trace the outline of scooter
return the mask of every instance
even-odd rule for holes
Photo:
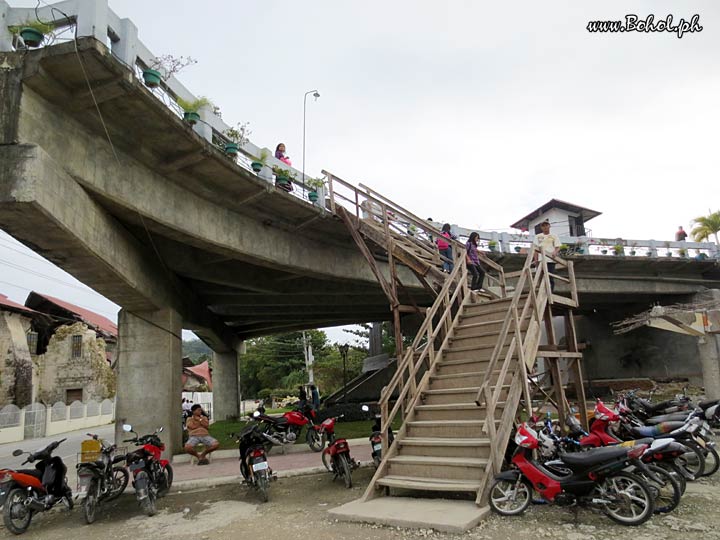
[[[37,462],[34,469],[22,469],[18,470],[4,469],[0,470],[0,504],[4,505],[3,515],[5,526],[14,534],[22,534],[27,530],[35,513],[43,512],[49,510],[59,503],[63,502],[70,511],[73,507],[72,492],[67,483],[66,475],[67,469],[61,457],[51,455],[65,439],[61,439],[50,444],[43,449],[33,453],[23,451],[19,449],[13,451],[12,455],[17,457],[27,452],[28,456],[22,465]]]
[[[278,479],[268,464],[265,446],[268,442],[274,443],[270,436],[262,431],[257,422],[249,422],[238,435],[231,434],[238,445],[240,456],[240,469],[245,484],[258,491],[262,502],[267,502],[269,498],[269,481]],[[254,418],[261,416],[259,412],[255,411]]]
[[[165,447],[158,435],[163,431],[163,427],[159,427],[153,433],[139,437],[137,433],[133,431],[132,425],[124,424],[122,429],[126,432],[133,433],[135,437],[122,442],[132,442],[141,448],[125,455],[128,467],[133,476],[133,484],[138,502],[146,515],[153,516],[156,512],[156,499],[165,495],[170,489],[173,479],[173,470],[168,460],[160,459]]]
[[[376,414],[371,430],[372,432],[369,438],[372,450],[371,455],[375,468],[378,468],[382,460],[382,438],[383,438],[381,426],[381,418],[380,414]],[[394,435],[391,427],[388,427],[388,448],[394,441]],[[369,412],[370,408],[366,405],[362,405],[361,409],[365,412]]]

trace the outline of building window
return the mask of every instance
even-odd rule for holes
[[[72,338],[72,355],[71,353],[72,358],[80,358],[82,355],[82,343],[83,335],[73,335]]]
[[[38,336],[38,332],[28,332],[26,338],[27,336],[27,342],[29,351],[31,355],[37,355]]]
[[[70,389],[66,390],[66,397],[65,401],[66,405],[71,405],[73,402],[78,401],[82,402],[83,394],[83,388],[77,389]]]

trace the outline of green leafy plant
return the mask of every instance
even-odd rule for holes
[[[272,170],[278,179],[295,180],[296,178],[295,174],[289,170],[278,166],[273,166]]]
[[[491,241],[488,241],[488,248],[492,251],[496,251],[496,250],[498,246],[498,242],[493,240],[489,240]]]
[[[306,181],[306,186],[311,189],[311,190],[316,191],[325,185],[325,181],[323,179],[319,178],[311,178]]]
[[[617,244],[613,246],[613,250],[615,255],[623,255],[624,253],[624,245],[620,244]]]
[[[212,105],[209,99],[202,96],[193,101],[189,101],[179,97],[176,100],[179,106],[187,113],[197,113],[203,107],[207,105]]]
[[[687,250],[684,248],[680,248],[678,251],[679,256],[684,258],[685,257],[687,256]]]
[[[248,127],[250,122],[245,122],[243,123],[238,123],[236,127],[231,127],[222,132],[228,139],[237,145],[241,147],[249,142],[249,137],[252,132]]]
[[[35,30],[45,35],[52,33],[54,29],[53,25],[37,20],[30,20],[30,19],[20,24],[8,27],[8,30],[13,34],[19,34],[23,29],[28,28]]]

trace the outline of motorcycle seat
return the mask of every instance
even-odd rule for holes
[[[685,412],[673,413],[648,418],[645,422],[650,425],[659,424],[665,422],[684,421],[692,414],[688,411]]]
[[[698,407],[699,407],[704,410],[713,406],[719,403],[720,401],[720,400],[716,399],[712,399],[714,400],[705,400],[698,403]]]
[[[629,449],[625,447],[602,447],[585,452],[569,453],[561,453],[560,457],[565,464],[572,466],[578,466],[582,467],[589,466],[622,457],[627,455]]]
[[[671,400],[667,400],[654,404],[646,402],[644,405],[648,412],[652,412],[661,410],[676,404]]]
[[[15,471],[18,473],[32,476],[36,478],[41,480],[42,478],[42,472],[36,469],[22,469]]]
[[[651,437],[656,438],[668,434],[686,424],[682,421],[677,421],[675,422],[664,422],[656,425],[637,427],[631,427],[630,429],[634,436],[639,437]]]
[[[287,423],[287,418],[283,417],[278,418],[262,414],[257,418],[260,420],[269,423],[277,425],[279,424],[283,424]]]

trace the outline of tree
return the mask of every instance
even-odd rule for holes
[[[396,347],[394,331],[391,322],[386,321],[382,323],[382,350],[391,357],[395,356]],[[358,349],[362,349],[361,343],[368,343],[369,339],[371,324],[359,324],[360,329],[344,329],[343,331],[361,338],[352,346]],[[403,347],[406,349],[411,346],[415,336],[409,336],[403,335]],[[367,352],[367,347],[363,349]]]
[[[720,211],[715,212],[712,212],[706,216],[701,216],[694,219],[693,222],[696,226],[692,229],[691,233],[694,239],[699,242],[707,241],[713,235],[716,244],[720,245],[720,241],[717,234],[720,232]]]

